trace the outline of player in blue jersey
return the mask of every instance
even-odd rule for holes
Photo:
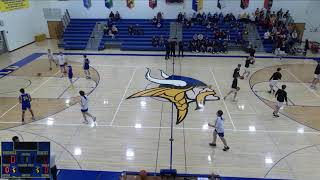
[[[86,76],[87,80],[88,79],[92,78],[90,76],[90,69],[89,71],[90,67],[90,64],[89,66],[90,62],[86,55],[83,55],[84,60],[83,65],[84,72]]]
[[[28,109],[30,112],[32,116],[32,120],[35,120],[34,114],[31,108],[31,100],[32,102],[31,96],[27,93],[25,93],[25,91],[22,87],[20,90],[19,102],[22,104],[22,123],[24,123],[25,111]]]
[[[72,85],[73,85],[73,81],[72,80],[73,76],[73,72],[72,67],[71,65],[68,65],[68,77],[71,84]]]

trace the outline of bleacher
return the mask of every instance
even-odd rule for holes
[[[103,36],[99,45],[99,50],[103,50],[107,44],[119,44],[121,50],[130,50],[153,51],[164,50],[164,47],[153,47],[151,41],[152,37],[155,36],[160,37],[161,34],[165,40],[166,39],[169,38],[170,30],[170,23],[175,21],[174,19],[170,19],[162,20],[162,27],[158,28],[152,24],[151,20],[147,19],[122,19],[122,20],[115,22],[119,32],[114,39],[107,34]],[[99,22],[105,23],[108,21],[105,19],[71,19],[70,23],[66,29],[63,36],[64,44],[64,48],[67,49],[81,50],[85,49],[95,24]],[[188,41],[192,40],[194,34],[202,32],[201,33],[210,38],[213,38],[213,31],[207,31],[206,26],[195,25],[189,28],[183,28],[183,39],[187,48]],[[231,42],[234,42],[237,36],[238,32],[237,30],[233,30],[229,24],[219,24],[218,28],[222,30],[228,30],[230,35]],[[128,35],[128,27],[131,25],[135,25],[138,24],[140,29],[142,29],[144,33],[143,35]],[[241,23],[239,31],[242,31],[244,26]]]
[[[263,26],[257,25],[258,32],[263,44],[264,50],[264,51],[268,53],[272,53],[273,51],[273,41],[269,39],[268,40],[264,39],[264,34],[267,30],[262,27]]]
[[[69,50],[84,50],[91,35],[93,29],[97,21],[93,21],[89,19],[71,19],[70,23],[69,24],[65,30],[63,36],[63,41],[64,49]]]

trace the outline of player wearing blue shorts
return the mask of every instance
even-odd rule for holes
[[[79,91],[80,96],[80,100],[81,110],[84,120],[84,122],[82,123],[88,124],[87,116],[91,117],[92,118],[94,123],[95,123],[96,119],[96,117],[95,117],[88,112],[88,97],[86,97],[84,91]]]
[[[216,147],[216,143],[217,135],[219,136],[224,145],[224,147],[223,151],[227,151],[231,148],[229,148],[226,141],[224,137],[224,120],[222,116],[223,115],[223,111],[220,110],[216,112],[217,118],[214,125],[213,125],[209,123],[208,122],[208,126],[216,128],[215,129],[213,133],[213,139],[212,143],[209,143],[210,146]]]
[[[34,114],[31,108],[31,100],[32,102],[31,96],[27,93],[24,92],[26,91],[22,88],[21,90],[20,88],[20,93],[21,93],[19,97],[19,102],[21,103],[22,107],[22,123],[24,123],[25,111],[28,109],[30,112],[32,116],[32,120],[35,120]]]
[[[71,65],[68,65],[68,77],[71,84],[72,85],[73,85],[73,81],[72,80],[73,76],[73,72],[72,67]]]
[[[84,60],[83,65],[84,72],[86,76],[87,80],[88,79],[92,78],[90,76],[90,69],[89,71],[90,67],[90,61],[87,57],[86,55],[83,55]]]

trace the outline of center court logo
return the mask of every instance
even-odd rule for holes
[[[174,75],[169,76],[165,72],[161,71],[161,75],[163,79],[158,79],[151,77],[150,72],[152,71],[148,68],[145,78],[149,81],[159,85],[158,87],[147,89],[136,93],[128,97],[127,99],[143,97],[156,97],[165,99],[173,103],[177,110],[177,117],[176,124],[181,123],[186,117],[188,112],[189,104],[195,102],[196,104],[196,110],[200,109],[204,106],[206,101],[215,101],[220,100],[215,91],[211,87],[200,81],[189,77]]]

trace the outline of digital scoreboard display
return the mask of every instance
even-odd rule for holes
[[[10,142],[2,142],[1,145],[1,178],[50,178],[50,142],[20,142],[16,143]]]

